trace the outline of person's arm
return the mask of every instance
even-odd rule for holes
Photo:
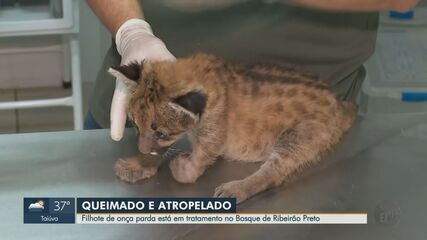
[[[401,12],[405,12],[410,10],[417,5],[420,0],[282,0],[282,2],[310,7],[318,9],[333,11],[371,11],[392,10]]]
[[[86,0],[87,3],[93,11],[107,28],[109,29],[113,37],[117,36],[116,35],[117,31],[122,24],[128,20],[135,18],[144,19],[142,8],[138,0]]]
[[[174,60],[175,58],[168,50],[163,42],[153,34],[151,27],[144,19],[142,8],[138,0],[86,0],[93,11],[103,23],[110,31],[115,40],[117,50],[121,57],[121,65],[126,65],[135,62],[140,62],[146,60],[150,61],[169,60]],[[127,109],[132,89],[126,84],[124,80],[116,76],[116,85],[113,96],[110,113],[111,136],[113,140],[118,141],[122,138],[127,118]]]

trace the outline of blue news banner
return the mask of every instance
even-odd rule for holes
[[[142,214],[147,213],[186,213],[190,214],[195,213],[236,213],[236,198],[24,198],[23,211],[24,209],[24,223],[54,224],[69,223],[76,223],[76,215],[81,214],[131,214],[138,213]]]

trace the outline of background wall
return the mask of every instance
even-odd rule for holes
[[[97,73],[102,63],[105,54],[110,45],[111,41],[111,35],[109,32],[102,24],[88,6],[85,1],[80,1],[80,30],[81,52],[81,70],[82,78],[83,82],[93,83],[95,82]]]
[[[83,82],[91,83],[95,82],[97,73],[102,63],[103,58],[106,52],[110,45],[111,41],[111,36],[109,32],[102,24],[88,6],[85,1],[80,1],[80,35],[81,45],[82,67],[81,65],[82,72],[82,76]],[[421,0],[420,5],[427,6],[427,0]]]

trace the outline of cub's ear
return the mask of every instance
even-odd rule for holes
[[[174,99],[173,99],[172,103],[176,104],[195,115],[200,117],[200,116],[204,111],[206,106],[207,100],[207,95],[198,91],[193,91],[181,96]]]
[[[114,66],[110,67],[108,71],[109,73],[117,78],[122,80],[129,86],[135,86],[138,82],[140,80],[141,74],[143,67],[143,62],[137,63],[138,62],[133,62],[131,63],[126,65]]]

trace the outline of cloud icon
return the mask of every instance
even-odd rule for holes
[[[41,200],[35,203],[31,203],[28,208],[31,211],[40,211],[44,209],[44,202]]]

